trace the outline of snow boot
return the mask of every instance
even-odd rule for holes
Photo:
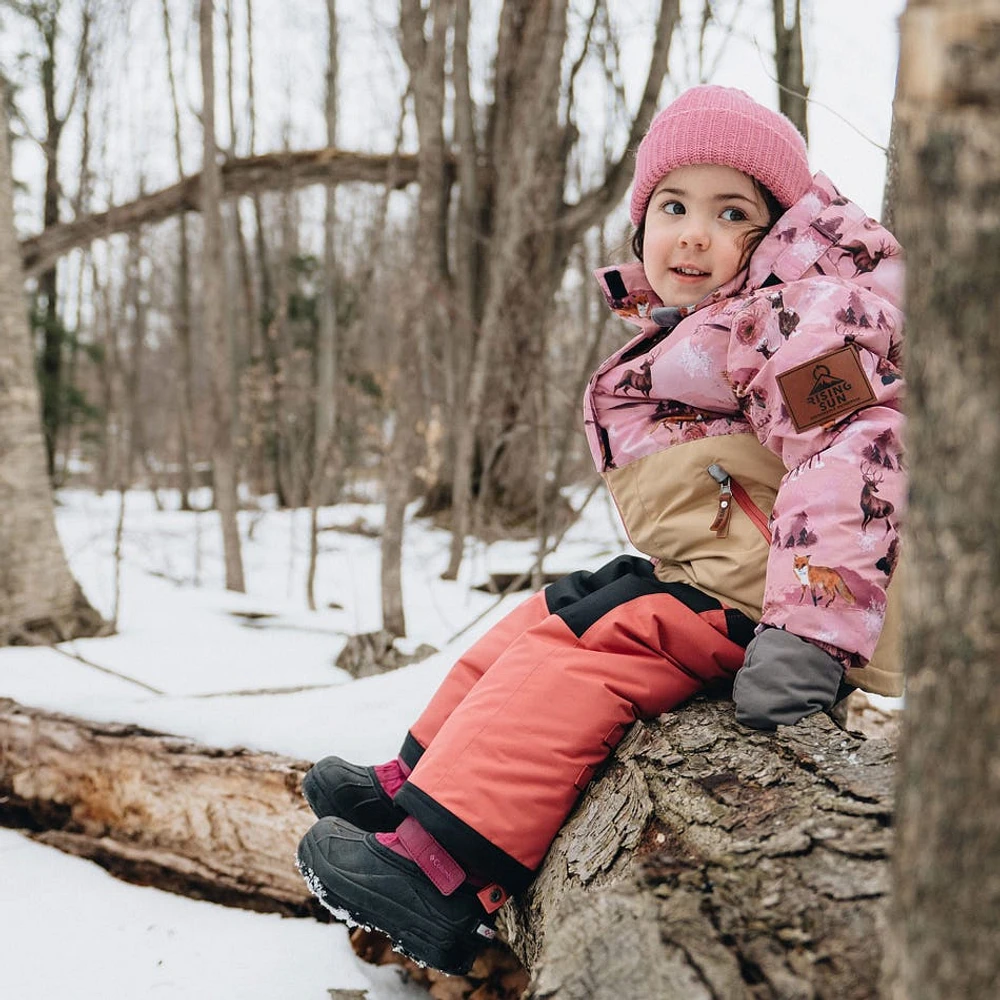
[[[365,831],[372,832],[394,831],[408,816],[404,811],[393,805],[392,796],[402,784],[408,772],[398,760],[375,767],[361,767],[335,756],[328,756],[316,763],[307,773],[302,782],[303,793],[316,817],[336,816]]]
[[[456,976],[467,973],[482,945],[495,937],[495,914],[508,896],[499,886],[489,885],[479,889],[468,880],[460,866],[411,818],[395,835],[367,833],[336,817],[321,818],[302,838],[297,853],[297,865],[312,893],[339,919],[383,932],[392,941],[394,948],[419,963]],[[417,831],[416,838],[405,836],[407,826]],[[415,842],[417,861],[409,856]]]

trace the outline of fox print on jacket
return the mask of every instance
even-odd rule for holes
[[[611,309],[639,327],[639,334],[602,364],[590,381],[584,403],[588,440],[635,547],[653,559],[660,580],[689,583],[766,624],[781,627],[817,645],[841,661],[851,682],[883,694],[900,694],[898,667],[884,642],[872,661],[886,620],[889,584],[898,562],[900,518],[906,506],[901,435],[902,256],[894,237],[818,173],[810,190],[774,224],[743,272],[690,309],[661,308],[639,262],[596,272]]]

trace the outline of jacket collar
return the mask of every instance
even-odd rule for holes
[[[898,257],[900,247],[890,233],[872,219],[857,205],[842,196],[827,176],[817,172],[809,190],[776,222],[752,256],[748,267],[698,302],[686,307],[665,307],[649,285],[642,264],[638,261],[600,268],[594,272],[610,308],[622,318],[648,332],[662,326],[672,326],[691,313],[739,294],[749,293],[767,285],[796,281],[817,267],[871,286],[881,284],[878,277],[851,275],[849,267],[845,274],[845,259],[853,239],[869,246],[884,247],[886,257]],[[829,268],[819,264],[825,256],[829,261]],[[890,281],[890,291],[898,282]]]

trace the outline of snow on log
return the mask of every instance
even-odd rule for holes
[[[556,840],[531,891],[503,912],[502,930],[533,978],[527,998],[562,1000],[632,997],[725,1000],[780,998],[859,1000],[877,995],[892,819],[893,746],[845,732],[823,714],[773,734],[747,731],[734,722],[731,703],[697,700],[678,712],[635,726],[581,802]],[[127,877],[209,899],[290,913],[314,912],[292,860],[297,840],[313,820],[298,791],[307,762],[241,749],[219,750],[133,726],[96,724],[0,701],[0,811],[40,831],[40,839],[95,860]],[[430,983],[435,996],[446,983]]]

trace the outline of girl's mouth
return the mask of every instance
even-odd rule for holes
[[[672,273],[679,277],[691,279],[700,279],[709,276],[710,272],[706,272],[696,268],[682,265],[670,269]]]

